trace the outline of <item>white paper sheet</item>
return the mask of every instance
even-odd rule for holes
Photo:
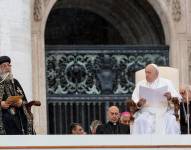
[[[140,86],[139,91],[139,97],[142,98],[146,99],[147,102],[158,102],[162,101],[166,99],[164,95],[167,91],[168,87],[166,86],[164,86],[160,88],[155,89],[149,88],[142,86]]]

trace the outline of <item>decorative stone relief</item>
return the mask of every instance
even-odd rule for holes
[[[166,3],[169,8],[171,4],[171,0],[166,0]]]
[[[35,22],[36,21],[40,21],[42,18],[42,1],[40,0],[35,0],[34,3],[34,13],[33,14]]]
[[[47,3],[50,1],[48,0],[44,0],[44,4],[47,5]]]
[[[181,19],[181,15],[182,15],[181,11],[181,7],[180,0],[172,0],[172,16],[174,21],[179,22]]]

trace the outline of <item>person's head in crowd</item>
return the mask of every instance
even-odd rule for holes
[[[130,121],[131,117],[130,112],[122,112],[120,118],[120,123],[125,125],[129,125],[130,123]]]
[[[187,98],[190,102],[191,100],[191,86],[189,85],[185,86],[181,86],[179,90],[179,92],[185,102],[187,101]]]
[[[96,134],[96,130],[98,126],[102,124],[102,122],[98,120],[95,120],[91,122],[90,129],[92,134]]]
[[[132,116],[137,110],[138,109],[136,103],[131,99],[127,99],[126,103],[127,105],[127,109],[129,112],[131,116],[132,118]]]
[[[108,109],[107,113],[108,121],[112,123],[117,123],[119,120],[120,115],[119,112],[119,108],[116,106],[110,106]]]
[[[0,77],[3,79],[9,80],[12,79],[11,66],[11,61],[10,57],[6,56],[0,56]]]
[[[158,66],[155,64],[148,64],[145,68],[145,72],[146,80],[151,83],[153,82],[158,78],[159,74]]]
[[[81,134],[85,134],[83,127],[78,123],[72,123],[70,126],[70,132],[68,133],[73,134],[80,135]]]

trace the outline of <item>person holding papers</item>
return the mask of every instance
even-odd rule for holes
[[[33,134],[34,132],[33,128],[32,127],[32,121],[31,121],[28,113],[24,104],[28,103],[27,102],[24,92],[21,86],[18,81],[19,80],[14,79],[11,70],[11,59],[7,56],[0,56],[0,134],[12,135],[21,134]]]
[[[170,80],[159,77],[159,71],[157,65],[153,64],[150,64],[146,66],[145,71],[146,80],[140,81],[136,86],[132,95],[132,100],[136,103],[139,110],[134,115],[135,118],[134,123],[132,129],[132,134],[179,134],[180,132],[180,126],[174,114],[174,110],[169,103],[172,97],[176,97],[181,100],[181,97],[173,85]]]

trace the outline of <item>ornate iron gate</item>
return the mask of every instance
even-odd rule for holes
[[[68,134],[69,126],[72,122],[80,122],[88,133],[89,131],[89,126],[92,120],[98,119],[104,123],[106,120],[105,112],[108,107],[113,104],[119,106],[121,111],[126,110],[126,100],[130,97],[135,85],[134,84],[135,79],[134,79],[136,71],[143,68],[150,63],[155,63],[162,66],[168,66],[168,62],[169,50],[168,46],[126,46],[116,45],[104,46],[100,45],[94,46],[58,46],[46,46],[46,68],[47,90],[48,116],[49,134]]]

